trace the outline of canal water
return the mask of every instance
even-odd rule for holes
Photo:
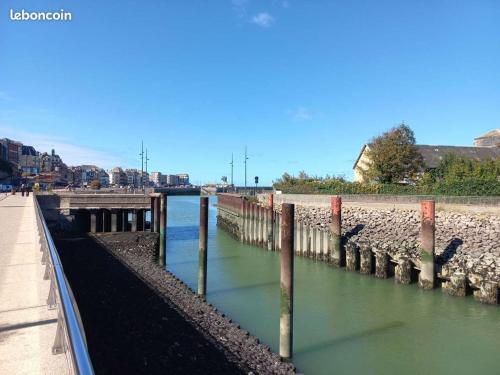
[[[482,305],[469,298],[460,298],[444,295],[441,290],[421,291],[414,285],[406,286],[396,285],[393,279],[384,280],[332,268],[324,263],[295,257],[294,362],[300,371],[307,374],[498,374],[500,354],[500,307]],[[208,264],[207,300],[277,352],[279,340],[279,254],[239,243],[224,232],[216,228],[216,197],[211,197],[209,211]],[[167,268],[195,290],[197,281],[199,204],[199,197],[180,197],[168,197]]]

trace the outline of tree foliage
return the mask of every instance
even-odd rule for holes
[[[94,190],[99,190],[101,188],[101,184],[99,180],[92,180],[90,184],[90,188]]]
[[[478,161],[451,154],[445,156],[436,169],[424,173],[416,184],[411,185],[372,183],[349,182],[341,177],[327,178],[312,178],[304,179],[292,177],[289,173],[285,173],[282,178],[275,182],[274,186],[277,190],[281,190],[285,193],[312,194],[385,194],[397,195],[399,194],[410,195],[491,196],[500,196],[500,158]]]
[[[406,124],[402,124],[372,139],[367,152],[367,156],[370,161],[367,166],[367,170],[360,170],[365,181],[375,182],[384,184],[391,183],[396,183],[408,178],[414,179],[423,167],[423,159],[415,144],[417,143],[413,132]]]

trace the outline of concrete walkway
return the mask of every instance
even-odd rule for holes
[[[38,239],[33,196],[26,197],[16,194],[0,200],[0,374],[58,374],[68,374],[65,354],[53,355],[51,351],[56,332],[57,322],[57,310],[48,310],[47,303],[50,281],[43,280],[44,268],[41,264],[41,254]]]

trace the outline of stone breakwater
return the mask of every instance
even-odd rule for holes
[[[258,338],[253,336],[214,307],[197,296],[187,285],[170,273],[157,265],[155,257],[156,251],[147,233],[141,234],[137,233],[134,242],[127,241],[115,235],[101,235],[96,237],[106,248],[135,272],[155,290],[171,302],[172,306],[179,312],[213,343],[221,348],[227,355],[228,359],[236,364],[247,374],[296,374],[293,364],[281,361],[279,355],[272,352],[269,347],[259,342]]]
[[[436,259],[441,277],[447,279],[456,272],[464,273],[476,286],[483,280],[496,282],[500,285],[500,217],[495,215],[467,214],[438,211],[436,215]],[[412,262],[418,265],[420,261],[419,235],[420,227],[420,211],[405,209],[373,209],[357,207],[343,207],[342,212],[342,233],[344,237],[357,243],[368,242],[372,248],[387,250],[393,259],[398,259],[402,256],[408,256]],[[329,231],[329,226],[331,222],[331,213],[328,208],[296,206],[296,220],[300,221],[309,226],[315,227],[323,231]],[[280,212],[280,206],[275,204],[275,210]]]

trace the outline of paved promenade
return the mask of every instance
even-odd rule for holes
[[[50,281],[43,280],[44,268],[41,264],[42,255],[38,241],[38,235],[36,223],[33,196],[24,197],[19,194],[14,196],[0,197],[0,374],[16,375],[21,374],[68,374],[65,354],[53,355],[51,351],[56,332],[57,322],[57,310],[48,310],[47,303]]]

